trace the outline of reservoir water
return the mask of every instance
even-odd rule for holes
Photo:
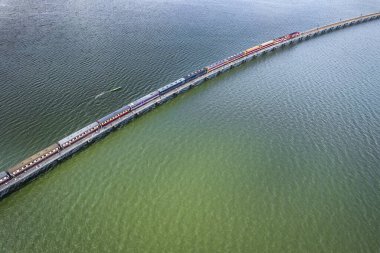
[[[374,21],[334,32],[269,54],[220,76],[182,95],[122,128],[78,154],[0,202],[0,252],[379,252],[380,243],[380,21]],[[75,1],[16,1],[0,0],[0,170],[4,170],[21,160],[96,119],[147,93],[196,69],[269,39],[367,13],[379,11],[380,2],[376,0],[290,1],[186,1],[178,0],[156,1],[87,0]],[[106,92],[116,87],[123,87],[117,92]]]

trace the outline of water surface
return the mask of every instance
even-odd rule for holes
[[[254,252],[377,252],[380,248],[380,99],[380,47],[379,20],[342,30],[269,54],[210,81],[142,117],[68,160],[0,203],[0,252],[6,252]],[[70,1],[0,1],[0,129],[0,169],[5,169],[31,154],[115,109],[193,70],[256,44],[287,33],[306,30],[316,26],[378,10],[379,1],[336,0],[332,1],[233,1],[226,3],[211,1]],[[96,95],[120,85],[124,89],[95,99]]]

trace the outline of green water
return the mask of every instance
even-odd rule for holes
[[[244,65],[178,97],[108,136],[0,202],[0,252],[378,252],[380,248],[380,71],[380,20],[335,32],[276,52]],[[3,169],[102,115],[194,69],[267,39],[298,30],[302,31],[321,23],[326,23],[377,10],[377,1],[333,1],[317,3],[301,1],[290,4],[272,1],[218,3],[198,1],[190,3],[180,1],[158,2],[98,2],[90,6],[86,1],[51,4],[42,1],[31,8],[25,3],[14,4],[3,1],[2,22],[14,28],[2,26],[1,53],[1,114],[4,120],[0,130],[0,161]],[[120,85],[124,89],[93,99],[100,93]]]

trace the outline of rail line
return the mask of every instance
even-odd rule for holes
[[[10,194],[55,165],[65,159],[119,127],[126,124],[135,118],[182,93],[218,75],[255,58],[261,55],[287,45],[303,41],[316,36],[339,29],[361,23],[380,18],[380,12],[370,14],[341,21],[308,30],[304,32],[295,32],[263,43],[205,67],[175,81],[162,87],[157,90],[150,93],[96,121],[55,143],[47,148],[28,158],[7,170],[0,173],[0,199]]]

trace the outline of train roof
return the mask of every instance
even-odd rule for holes
[[[254,50],[260,47],[260,45],[257,45],[253,47],[247,49],[246,51],[253,50]]]
[[[109,119],[120,113],[121,113],[126,110],[130,110],[132,108],[128,105],[126,105],[109,114],[97,120],[97,122],[104,122]]]
[[[19,169],[23,166],[28,164],[38,158],[56,149],[59,149],[58,143],[57,145],[56,143],[52,145],[27,158],[14,166],[7,170],[10,174],[11,173]]]
[[[158,90],[157,90],[155,91],[154,91],[150,93],[149,94],[142,97],[136,100],[129,104],[129,106],[133,106],[138,104],[154,96],[158,95]]]
[[[158,89],[159,92],[163,91],[171,87],[172,86],[184,81],[185,81],[185,78],[181,78],[164,86]]]
[[[204,68],[194,71],[191,73],[185,76],[187,77],[192,76],[199,73],[206,70],[204,69],[206,68]]]
[[[4,171],[1,171],[0,174],[0,179],[5,177],[9,177],[8,173]]]
[[[99,126],[99,124],[98,122],[94,122],[85,127],[79,130],[78,130],[75,132],[64,138],[57,142],[61,146],[68,141],[74,138],[84,132],[94,127]]]
[[[269,44],[273,42],[275,40],[271,40],[269,41],[268,41],[264,43],[261,44],[261,46],[264,46]]]

